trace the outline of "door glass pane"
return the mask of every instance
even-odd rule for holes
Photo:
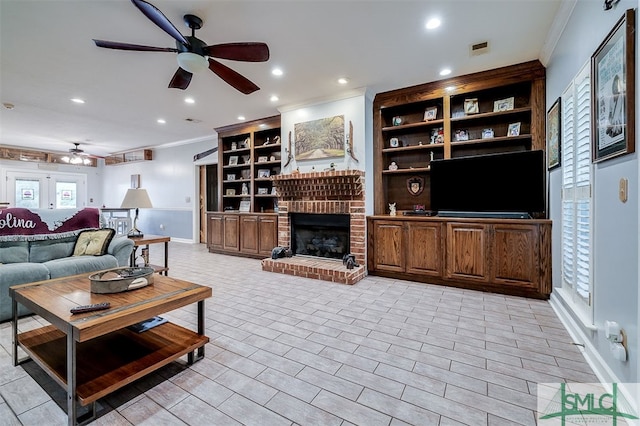
[[[56,181],[56,209],[76,208],[77,204],[77,186],[75,182],[66,182]]]
[[[15,206],[20,208],[37,209],[40,207],[40,182],[36,179],[32,180],[28,179],[15,179]]]

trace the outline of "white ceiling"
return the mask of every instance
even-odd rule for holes
[[[278,114],[277,109],[337,95],[364,86],[371,94],[442,79],[438,73],[442,67],[450,67],[454,76],[541,58],[547,36],[562,0],[438,0],[404,1],[259,0],[249,1],[151,0],[185,36],[190,34],[181,17],[188,12],[202,17],[205,26],[195,34],[208,44],[242,41],[264,41],[270,46],[271,59],[264,63],[223,62],[256,83],[262,89],[249,95],[242,95],[208,70],[195,75],[187,91],[166,88],[177,67],[175,53],[120,51],[95,47],[92,38],[162,47],[175,47],[174,40],[150,21],[128,0],[0,0],[0,103],[14,103],[15,109],[0,108],[0,144],[66,152],[75,141],[91,154],[102,155],[138,148],[200,140],[211,136],[215,127],[237,123],[239,114],[250,120]],[[489,53],[470,57],[469,45],[488,40]],[[424,29],[428,17],[439,16],[444,24],[432,32]],[[282,67],[283,77],[273,77],[271,68]],[[341,75],[350,78],[346,87],[336,84]],[[87,100],[83,106],[70,102],[73,96]],[[191,106],[182,101],[188,95],[197,101]],[[168,122],[162,126],[155,122],[160,116]],[[276,103],[269,100],[273,94],[280,98]]]

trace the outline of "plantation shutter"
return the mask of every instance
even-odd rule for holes
[[[576,292],[590,305],[589,296],[591,289],[590,281],[591,249],[591,130],[591,93],[589,67],[585,72],[579,73],[576,83],[576,121],[575,158],[575,176],[576,236],[577,261],[576,270]]]
[[[591,100],[590,69],[587,63],[562,96],[562,255],[562,275],[563,285],[570,289],[578,300],[582,300],[587,305],[591,305],[591,230],[592,224],[591,213],[592,207],[591,194]]]

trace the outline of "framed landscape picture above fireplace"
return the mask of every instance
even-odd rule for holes
[[[295,144],[295,158],[297,161],[329,158],[336,157],[343,157],[345,154],[345,136],[344,115],[330,117],[301,123],[294,124]]]

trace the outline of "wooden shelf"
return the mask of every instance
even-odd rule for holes
[[[432,144],[417,145],[402,147],[386,148],[382,149],[383,154],[384,153],[403,152],[417,150],[423,150],[440,149],[444,148],[445,143],[436,143]]]
[[[488,112],[484,113],[472,114],[467,115],[458,117],[452,117],[450,122],[457,122],[475,120],[485,120],[489,118],[506,116],[515,115],[523,113],[531,113],[531,107],[523,107],[521,108],[515,108],[512,110],[496,112]]]
[[[532,137],[529,133],[524,135],[512,136],[506,136],[489,138],[479,139],[472,139],[465,141],[459,141],[451,142],[451,146],[458,146],[480,144],[487,144],[509,142],[516,142],[528,139]]]
[[[209,342],[209,338],[172,323],[166,323],[141,333],[134,332],[125,328],[77,345],[77,396],[81,405],[87,405],[165,365],[193,351]],[[53,373],[53,377],[61,386],[66,387],[66,335],[52,325],[18,334],[18,342],[28,355],[39,365]]]
[[[275,149],[273,148],[278,149],[282,148],[280,143],[276,144],[272,144],[256,146],[254,148],[255,151],[268,150]]]
[[[132,151],[120,154],[116,154],[105,157],[105,165],[114,165],[133,162],[147,161],[151,161],[153,158],[153,151],[149,149],[140,150]]]
[[[434,120],[421,122],[404,124],[396,126],[391,126],[383,127],[381,130],[385,132],[405,131],[409,129],[421,128],[438,127],[444,123],[444,119],[437,119],[439,120]]]
[[[389,170],[385,170],[381,172],[384,174],[402,174],[421,173],[428,172],[430,171],[430,167],[425,167],[421,168],[411,168],[407,169]]]

